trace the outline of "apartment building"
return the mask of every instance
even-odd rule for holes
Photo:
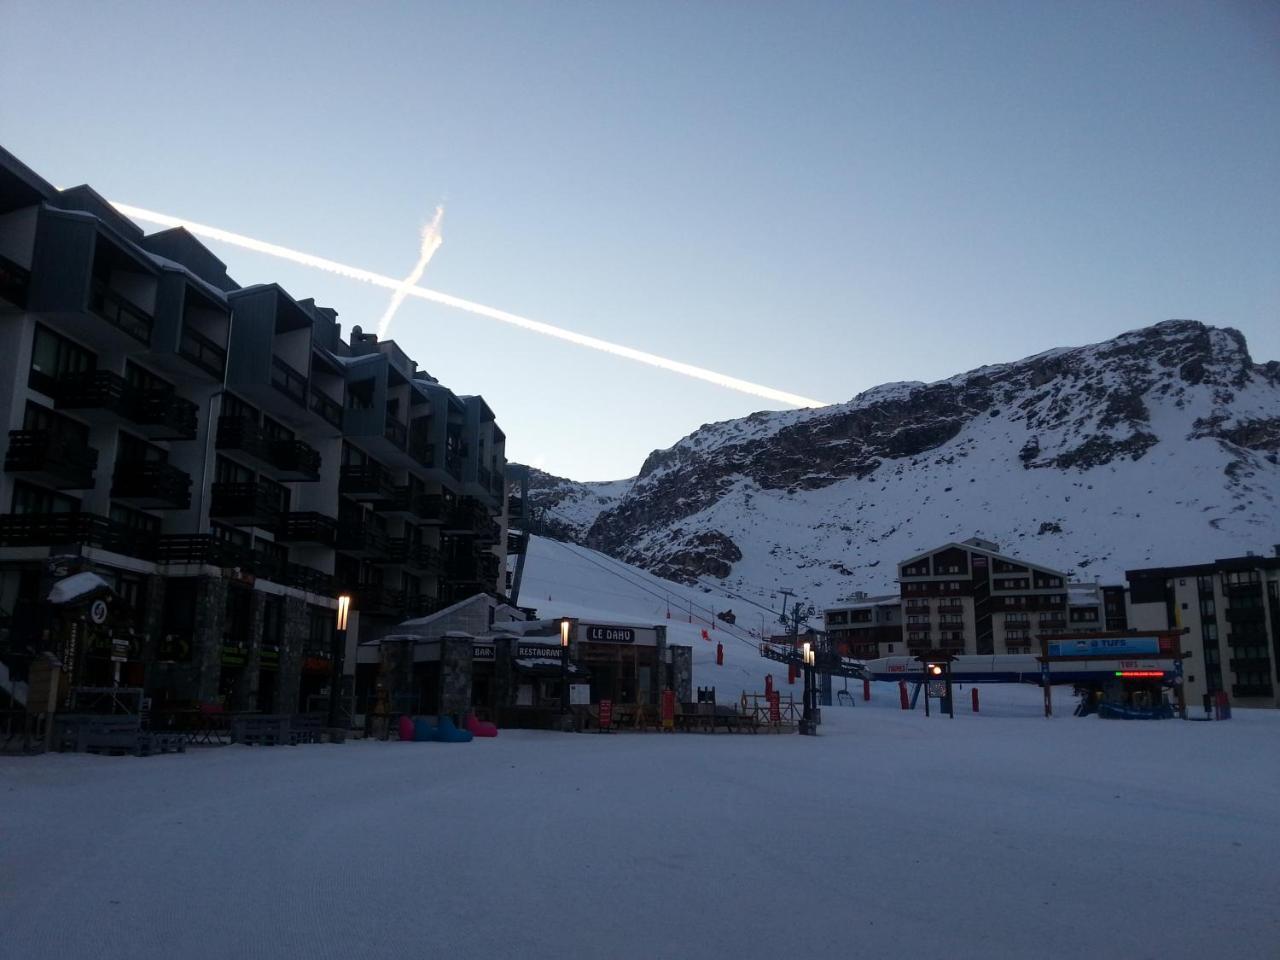
[[[832,645],[841,655],[862,659],[874,659],[906,652],[903,643],[902,601],[899,595],[869,596],[865,593],[855,593],[851,598],[824,611],[824,629]]]
[[[1065,573],[999,553],[997,544],[974,537],[960,543],[951,542],[903,561],[898,567],[905,647],[911,652],[940,648],[959,654],[1013,654],[1038,652],[1037,636],[1065,631],[1068,623],[1068,587]]]
[[[0,489],[0,606],[8,632],[2,653],[13,662],[47,649],[75,664],[71,683],[93,686],[122,668],[122,683],[143,687],[156,699],[224,701],[233,708],[295,713],[326,690],[337,594],[354,597],[349,644],[476,593],[502,594],[505,584],[505,438],[483,397],[454,395],[391,343],[355,328],[344,342],[335,312],[271,283],[240,287],[212,253],[181,228],[146,234],[86,186],[59,191],[0,148],[0,369],[0,410],[9,432]],[[78,571],[93,572],[110,587],[112,619],[104,625],[50,611],[46,599],[54,579]]]
[[[1185,688],[1188,703],[1197,704],[1207,695],[1227,690],[1232,702],[1244,706],[1280,706],[1280,546],[1272,557],[1248,555],[1194,565],[1136,569],[1125,572],[1129,587],[1128,610],[1129,624],[1139,630],[1184,628],[1189,632],[1183,637]]]

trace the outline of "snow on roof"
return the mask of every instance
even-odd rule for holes
[[[48,597],[49,601],[56,604],[64,604],[74,602],[102,590],[113,592],[109,583],[100,576],[91,572],[83,572],[66,577],[54,583],[50,590]]]
[[[198,276],[185,265],[157,254],[146,251],[151,260],[163,269],[181,273],[194,285],[198,287],[218,303],[225,304],[227,296],[224,291]]]

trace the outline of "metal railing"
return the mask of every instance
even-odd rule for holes
[[[98,451],[56,433],[45,430],[10,430],[4,466],[5,472],[26,473],[41,473],[60,478],[63,489],[87,489],[94,486],[93,473],[98,463]]]
[[[311,411],[333,426],[341,428],[343,424],[343,410],[342,405],[325,394],[319,388],[312,386],[311,391]]]
[[[110,288],[104,281],[95,279],[91,288],[89,300],[89,309],[100,317],[143,344],[149,346],[152,332],[153,320],[151,316]]]
[[[272,386],[298,404],[306,406],[308,378],[279,357],[273,354],[271,360],[271,382]]]
[[[167,462],[151,460],[118,462],[114,471],[111,497],[123,499],[144,500],[149,504],[162,504],[170,508],[187,509],[191,503],[191,477],[185,472]]]
[[[179,355],[218,379],[224,377],[227,355],[227,350],[212,339],[184,322],[180,335],[178,350]]]
[[[34,513],[0,516],[0,546],[42,546],[76,544],[92,546],[141,559],[154,558],[156,546],[155,538],[145,532],[130,528],[104,517],[88,513]]]

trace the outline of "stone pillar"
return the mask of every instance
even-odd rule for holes
[[[265,604],[265,595],[260,591],[254,590],[251,596],[250,624],[247,653],[239,678],[232,692],[230,706],[233,711],[256,711],[260,676],[262,640]]]
[[[670,648],[672,657],[672,671],[677,701],[681,703],[693,702],[692,666],[692,648],[685,646],[674,646]]]
[[[660,690],[665,688],[666,664],[666,625],[659,625],[654,627],[656,636],[656,664],[652,681],[650,687],[650,704],[655,705],[659,704]]]
[[[473,650],[473,640],[469,637],[445,637],[441,639],[439,713],[452,715],[459,723],[471,708]]]
[[[414,645],[411,640],[401,641],[384,641],[379,646],[381,661],[379,678],[386,691],[392,717],[413,711],[413,705],[409,702],[413,693],[413,655]]]
[[[144,663],[154,663],[157,658],[159,646],[163,631],[163,617],[165,602],[165,590],[166,578],[156,575],[146,576],[144,592],[145,600],[141,623],[142,645],[140,656]]]
[[[309,631],[308,610],[304,599],[287,595],[284,599],[284,615],[283,636],[279,657],[279,674],[277,680],[277,694],[276,713],[293,714],[299,711],[299,702],[302,660]],[[342,694],[341,688],[337,691],[331,691],[331,696]]]
[[[206,702],[215,700],[218,694],[221,666],[221,651],[225,620],[228,588],[228,581],[220,577],[200,577],[198,585],[191,649],[191,659],[186,668],[175,671],[177,698]]]

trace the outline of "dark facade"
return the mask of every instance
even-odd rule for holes
[[[476,592],[498,593],[505,584],[505,438],[481,397],[456,397],[396,347],[356,328],[345,342],[334,311],[270,283],[240,288],[217,257],[181,228],[146,235],[87,186],[58,191],[0,149],[0,332],[9,348],[0,359],[0,405],[9,431],[0,490],[0,612],[4,620],[3,655],[16,671],[45,644],[51,555],[102,576],[122,600],[119,626],[136,637],[122,682],[146,688],[156,700],[220,701],[236,709],[290,712],[309,709],[326,698],[336,596],[346,592],[354,597],[349,643]]]

